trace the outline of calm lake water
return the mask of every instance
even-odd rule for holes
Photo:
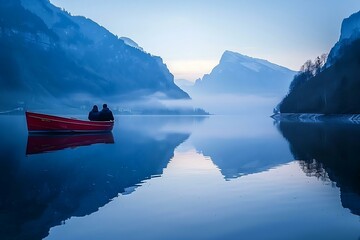
[[[343,123],[295,123],[287,122],[275,123],[271,118],[264,116],[212,116],[208,117],[118,116],[113,134],[42,136],[28,136],[24,116],[0,116],[0,239],[140,239],[325,239],[360,239],[360,126]]]

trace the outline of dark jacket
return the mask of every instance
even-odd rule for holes
[[[89,112],[88,119],[91,121],[97,121],[101,120],[98,118],[100,117],[99,114],[101,114],[97,111],[93,111],[93,110]]]
[[[104,108],[100,111],[99,116],[99,120],[102,121],[113,121],[114,119],[114,118],[113,114],[109,108]]]

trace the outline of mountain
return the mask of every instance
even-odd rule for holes
[[[360,62],[359,58],[360,54],[360,37],[359,33],[360,25],[360,11],[347,19],[345,19],[342,25],[341,35],[339,40],[331,51],[325,67],[314,76],[302,79],[296,78],[293,80],[298,82],[291,85],[296,85],[283,100],[279,106],[280,113],[311,113],[334,114],[360,114]]]
[[[340,39],[332,49],[329,54],[327,66],[331,66],[334,62],[335,63],[338,58],[341,57],[342,48],[345,47],[350,44],[356,40],[360,38],[360,12],[358,12],[353,14],[348,18],[344,19],[342,23],[341,30]]]
[[[7,108],[24,104],[28,106],[43,106],[50,103],[57,104],[65,103],[75,105],[92,102],[96,99],[112,102],[154,96],[173,99],[189,99],[189,95],[175,85],[173,76],[163,62],[161,58],[145,52],[139,47],[134,47],[134,42],[127,39],[121,39],[91,20],[84,17],[74,16],[63,10],[54,6],[47,0],[1,0],[0,5],[0,47],[2,51],[0,58],[0,107]]]
[[[295,74],[295,72],[288,69],[261,59],[249,57],[235,52],[225,51],[223,54],[219,63],[209,74],[204,75],[202,79],[197,80],[193,88],[188,92],[194,94],[217,93],[245,94],[264,95],[272,96],[286,93],[288,85]]]

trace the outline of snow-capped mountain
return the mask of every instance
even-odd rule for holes
[[[284,67],[271,63],[268,61],[261,59],[254,58],[230,51],[225,51],[222,56],[219,64],[214,68],[210,74],[206,74],[202,79],[197,80],[193,89],[190,93],[196,94],[207,93],[207,92],[214,93],[250,94],[259,95],[271,95],[273,96],[286,93],[290,82],[295,74],[295,72]]]

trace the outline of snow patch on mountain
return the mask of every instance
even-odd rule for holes
[[[281,96],[287,92],[289,84],[296,72],[272,63],[266,60],[251,57],[235,52],[225,50],[218,65],[212,70],[210,74],[205,74],[202,79],[196,81],[194,87],[187,89],[191,96],[191,94],[218,93],[247,94]]]
[[[256,72],[260,72],[262,68],[269,68],[275,71],[279,71],[288,72],[289,69],[283,67],[275,64],[263,59],[256,58],[250,57],[236,52],[228,51],[229,50],[225,51],[220,61],[220,63],[226,63],[224,62],[240,64],[246,68],[248,68],[248,69]]]
[[[120,39],[124,41],[124,43],[128,45],[129,46],[133,47],[142,51],[144,51],[142,47],[139,46],[136,42],[131,39],[127,37],[120,37]]]

